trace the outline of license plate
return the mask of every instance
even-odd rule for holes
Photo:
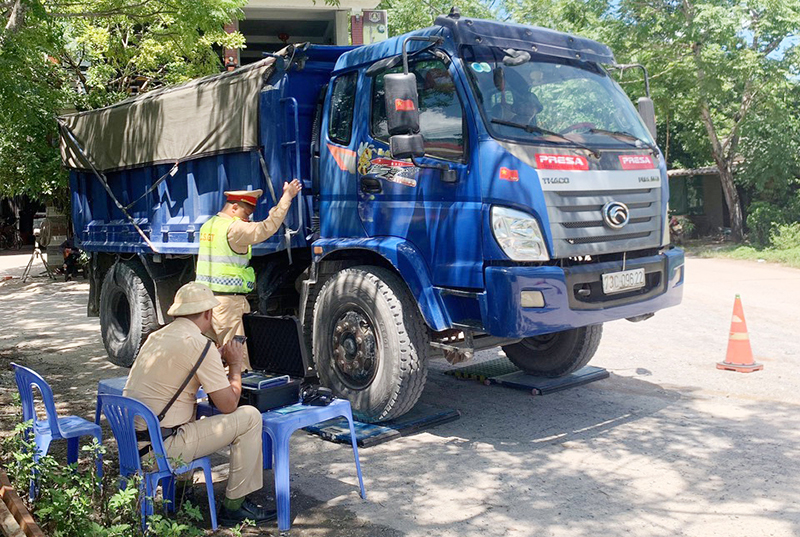
[[[645,286],[645,268],[624,271],[604,274],[602,276],[602,284],[604,293],[609,294],[641,288]]]

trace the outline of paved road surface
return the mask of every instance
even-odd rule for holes
[[[369,500],[360,501],[348,449],[299,434],[292,439],[292,471],[296,535],[467,536],[693,536],[748,537],[800,535],[800,359],[797,331],[800,327],[800,271],[759,263],[720,260],[688,259],[684,303],[643,323],[615,322],[606,324],[603,342],[592,364],[609,369],[610,379],[539,398],[506,388],[456,380],[441,373],[449,365],[439,360],[432,365],[423,402],[460,409],[462,419],[413,436],[360,451]],[[74,405],[90,416],[96,379],[120,375],[121,370],[104,361],[96,320],[83,316],[88,286],[81,282],[48,284],[41,278],[24,286],[16,279],[0,285],[0,360],[20,359],[48,371],[61,393],[72,390]],[[765,369],[751,374],[718,371],[714,363],[724,359],[734,296],[741,294],[754,353]],[[21,273],[28,256],[0,256],[0,275]],[[476,359],[493,359],[499,350],[481,352]]]

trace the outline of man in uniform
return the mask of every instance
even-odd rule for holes
[[[284,183],[282,196],[277,205],[271,209],[267,218],[259,222],[249,222],[250,217],[255,209],[263,190],[224,192],[227,200],[223,209],[204,224],[200,231],[200,245],[195,280],[210,287],[221,304],[215,308],[212,322],[218,345],[226,344],[236,335],[244,335],[242,315],[251,312],[246,295],[255,289],[255,272],[249,265],[252,245],[260,243],[274,234],[283,222],[294,198],[300,192],[302,185],[298,178],[289,183]],[[252,369],[246,349],[244,353],[244,370]]]
[[[237,524],[247,518],[261,523],[276,517],[275,511],[265,509],[246,499],[246,495],[262,488],[263,481],[261,414],[254,406],[237,406],[240,398],[243,349],[241,342],[231,341],[219,350],[212,344],[207,348],[208,339],[201,334],[211,329],[213,310],[219,303],[210,288],[193,281],[180,288],[168,313],[175,318],[173,322],[150,335],[142,347],[128,377],[123,394],[141,401],[157,414],[162,413],[190,374],[191,378],[169,408],[160,424],[167,457],[187,462],[213,453],[230,445],[230,466],[225,496],[219,519],[225,525]],[[196,421],[196,394],[201,385],[221,414]],[[226,375],[222,358],[228,364],[228,371]],[[207,353],[200,362],[204,349]],[[199,360],[199,366],[192,372]]]

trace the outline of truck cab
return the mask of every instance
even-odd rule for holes
[[[404,280],[430,332],[432,344],[456,362],[468,358],[478,349],[501,345],[515,365],[534,375],[563,376],[585,365],[597,349],[603,322],[616,319],[642,320],[681,301],[683,252],[670,246],[666,217],[668,196],[665,163],[652,134],[622,89],[602,66],[615,62],[609,48],[590,40],[545,29],[449,16],[438,18],[434,27],[345,53],[337,61],[328,91],[321,135],[320,238],[314,242],[315,262],[348,258],[354,248],[380,254]],[[375,362],[366,344],[346,346],[334,337],[315,348],[318,362],[330,362],[326,380],[351,398],[375,376]],[[387,106],[415,107],[423,149],[412,159],[393,156]],[[404,72],[403,61],[416,81],[416,100],[387,98],[386,75]],[[334,322],[325,333],[348,328]]]

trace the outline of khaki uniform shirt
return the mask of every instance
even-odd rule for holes
[[[249,246],[262,242],[272,236],[280,227],[283,222],[288,211],[291,206],[292,200],[287,201],[281,198],[278,204],[270,210],[267,218],[261,221],[255,222],[248,222],[241,220],[236,220],[229,226],[227,234],[228,242],[231,248],[238,253],[245,254]],[[223,213],[217,213],[219,217],[231,219],[232,217]]]
[[[208,340],[202,335],[198,326],[188,319],[178,317],[173,322],[150,335],[142,347],[129,375],[122,394],[136,399],[146,404],[157,416],[177,391],[199,358]],[[201,385],[207,393],[227,388],[230,384],[223,366],[220,354],[213,343],[200,367],[169,410],[161,423],[161,427],[176,427],[195,420],[196,394]]]

